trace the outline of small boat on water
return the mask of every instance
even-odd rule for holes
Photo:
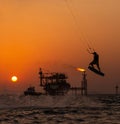
[[[27,95],[31,95],[38,96],[42,94],[43,93],[37,92],[35,91],[35,87],[30,87],[32,86],[28,87],[26,91],[24,91],[24,95],[26,96]]]

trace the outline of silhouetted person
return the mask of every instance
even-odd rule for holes
[[[92,66],[94,69],[94,66],[95,64],[100,72],[99,61],[99,55],[95,52],[89,54],[93,54],[93,60],[94,61],[90,62],[89,66]]]

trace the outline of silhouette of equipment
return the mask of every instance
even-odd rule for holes
[[[88,66],[88,69],[97,74],[101,76],[104,76],[104,73],[100,71],[99,71],[93,67],[92,66]]]

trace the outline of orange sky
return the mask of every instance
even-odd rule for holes
[[[0,49],[0,92],[3,92],[4,90],[11,91],[15,90],[16,91],[20,90],[21,92],[30,85],[35,85],[37,88],[39,84],[38,72],[40,67],[50,71],[60,71],[64,72],[68,74],[70,83],[75,86],[78,85],[81,80],[81,74],[72,68],[64,66],[66,65],[70,65],[78,67],[85,68],[87,72],[88,76],[88,88],[90,91],[103,92],[114,92],[114,88],[116,84],[120,84],[119,80],[120,80],[119,72],[120,68],[119,63],[120,63],[120,59],[119,55],[120,51],[120,23],[120,7],[119,9],[120,1],[118,0],[67,0],[68,5],[64,0],[23,0],[0,0],[0,44],[1,42]],[[103,71],[106,75],[105,77],[101,77],[91,72],[87,69],[88,63],[92,60],[92,56],[87,53],[87,39],[89,42],[100,55],[100,65]],[[18,84],[12,84],[10,80],[12,75],[18,75]]]

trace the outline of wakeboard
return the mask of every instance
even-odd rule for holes
[[[91,66],[89,66],[88,69],[101,76],[104,76],[104,73],[100,71],[99,71],[93,67]]]

